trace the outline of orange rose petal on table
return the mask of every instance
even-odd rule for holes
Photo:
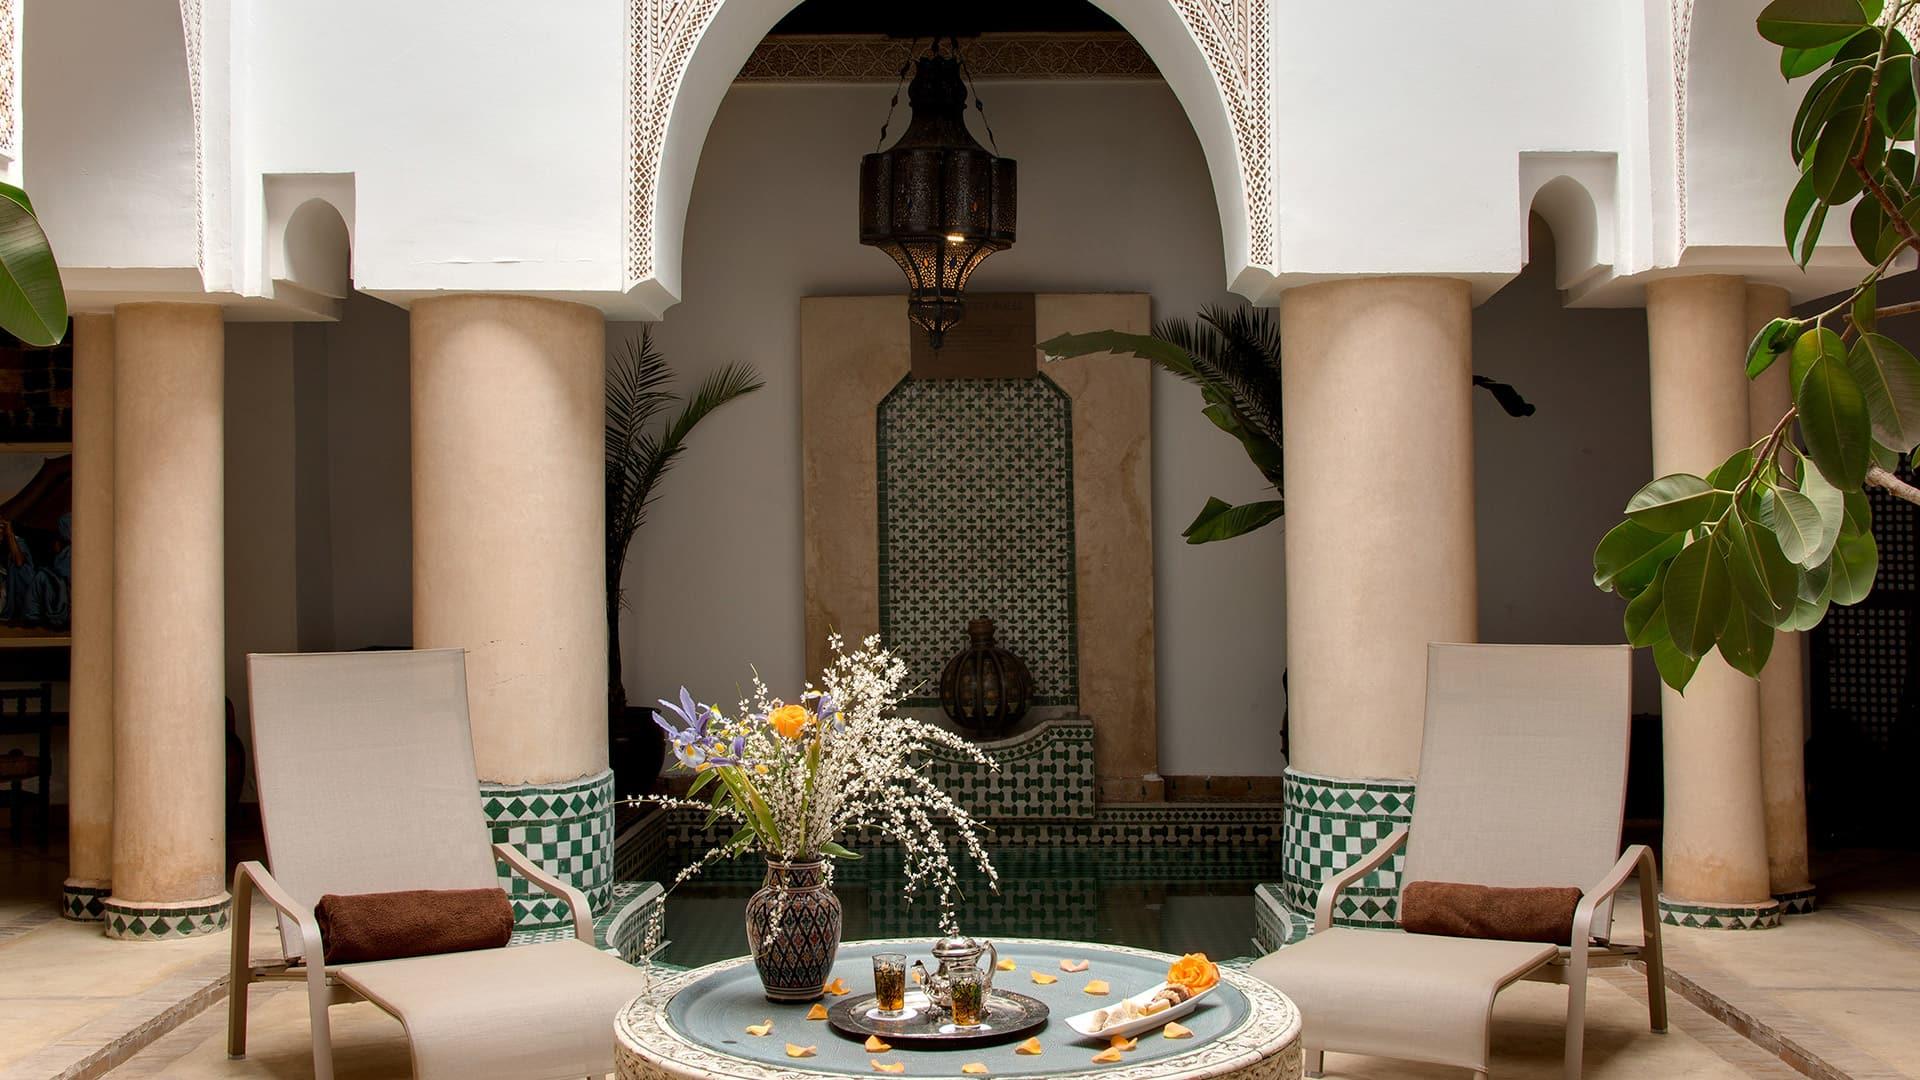
[[[989,1075],[989,1069],[985,1064],[977,1062],[964,1064],[961,1068],[961,1073],[969,1075]]]
[[[812,1021],[819,1021],[826,1020],[828,1016],[828,1010],[823,1004],[815,1003],[806,1015],[806,1019]]]
[[[769,1018],[758,1024],[748,1025],[745,1030],[747,1034],[758,1037],[763,1037],[771,1034],[773,1027],[773,1021]]]
[[[788,1043],[785,1048],[787,1056],[791,1058],[802,1058],[814,1056],[817,1051],[817,1046],[804,1046]]]
[[[884,1063],[875,1059],[870,1059],[870,1066],[878,1072],[895,1074],[904,1073],[906,1066],[904,1062]]]
[[[1115,1049],[1110,1048],[1097,1054],[1090,1060],[1094,1063],[1104,1064],[1121,1062],[1123,1058],[1121,1052]]]
[[[1190,1029],[1175,1021],[1168,1021],[1163,1030],[1164,1037],[1168,1039],[1181,1039],[1193,1037],[1194,1032]]]
[[[1078,973],[1087,971],[1090,966],[1090,961],[1086,959],[1072,960],[1063,959],[1058,962],[1061,971],[1071,973]]]
[[[1032,971],[1031,976],[1032,982],[1039,985],[1050,985],[1058,982],[1057,977],[1037,971]]]
[[[867,1051],[875,1053],[883,1053],[891,1050],[892,1046],[875,1035],[870,1035],[866,1040],[864,1046]]]
[[[845,982],[844,978],[835,978],[823,988],[824,992],[831,995],[839,996],[843,996],[851,992]]]
[[[1115,1034],[1110,1041],[1110,1049],[1126,1052],[1134,1050],[1137,1046],[1138,1040]]]
[[[1002,971],[1009,971],[1016,970],[1017,966],[1017,962],[1010,958],[999,960],[996,964],[996,969]]]
[[[1038,1055],[1042,1053],[1042,1046],[1037,1037],[1030,1037],[1015,1048],[1016,1054],[1031,1055]]]
[[[1096,980],[1090,980],[1084,988],[1084,992],[1091,995],[1107,995],[1110,991],[1109,984],[1104,980],[1094,979]]]

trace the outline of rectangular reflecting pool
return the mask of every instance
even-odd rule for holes
[[[989,849],[1001,881],[997,895],[970,869],[961,876],[965,895],[958,905],[962,931],[977,937],[1037,937],[1121,944],[1173,953],[1204,952],[1217,960],[1253,954],[1255,884],[1280,880],[1280,854],[1234,847],[1166,848],[1050,846]],[[758,887],[764,865],[752,857],[713,865],[666,897],[665,935],[669,943],[659,958],[674,965],[695,966],[746,953],[744,917],[747,900]],[[897,855],[885,849],[858,861],[837,864],[834,889],[842,903],[844,940],[890,937],[937,939],[938,914],[930,898],[909,903],[900,893],[901,872]],[[670,855],[645,876],[669,883],[682,864]]]

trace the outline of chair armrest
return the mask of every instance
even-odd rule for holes
[[[256,891],[299,928],[302,941],[302,960],[312,969],[324,968],[324,946],[317,920],[312,907],[300,904],[285,891],[264,865],[257,861],[243,861],[236,866],[233,880],[232,901],[236,954],[247,947],[246,938],[250,929],[252,896]]]
[[[1570,948],[1581,953],[1591,939],[1592,923],[1599,903],[1610,899],[1637,870],[1647,895],[1642,896],[1642,907],[1657,904],[1657,870],[1652,851],[1645,845],[1632,845],[1625,849],[1615,864],[1599,883],[1584,892],[1575,910]]]
[[[590,946],[595,944],[593,917],[588,901],[583,892],[535,863],[523,852],[509,844],[496,842],[493,846],[496,857],[505,862],[522,876],[551,895],[562,899],[567,903],[574,922],[576,937]]]
[[[1402,827],[1396,829],[1358,860],[1343,869],[1321,887],[1316,904],[1314,928],[1316,933],[1331,927],[1333,906],[1340,893],[1359,879],[1379,868],[1404,844],[1408,836],[1408,828]]]

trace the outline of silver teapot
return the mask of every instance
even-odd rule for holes
[[[955,971],[968,968],[978,968],[982,953],[987,957],[981,984],[983,991],[990,990],[997,963],[997,948],[990,942],[962,935],[940,939],[931,950],[937,966],[930,973],[922,961],[915,960],[912,967],[932,1003],[943,1011],[951,1011],[951,974]]]

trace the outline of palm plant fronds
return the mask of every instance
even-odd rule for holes
[[[729,402],[761,388],[765,384],[751,364],[731,363],[708,375],[690,396],[683,397],[671,389],[673,370],[654,342],[648,328],[609,357],[606,379],[606,541],[607,599],[610,637],[610,694],[623,698],[618,685],[618,612],[625,602],[621,583],[629,549],[658,493],[657,486],[686,448],[688,438],[703,419]],[[655,421],[673,409],[663,425]]]

